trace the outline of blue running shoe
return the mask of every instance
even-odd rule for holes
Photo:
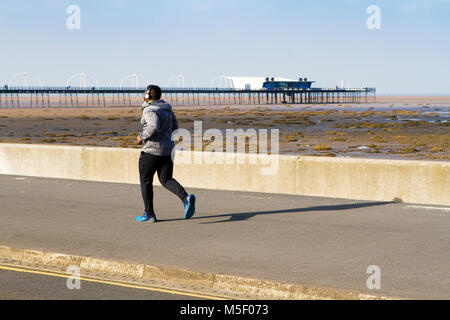
[[[136,221],[143,222],[144,222],[148,221],[153,223],[158,221],[155,214],[149,215],[145,212],[143,212],[145,213],[141,216],[136,217]]]
[[[195,211],[195,203],[196,199],[194,194],[193,196],[192,194],[188,196],[186,201],[184,202],[185,214],[185,219],[189,219],[194,215]]]

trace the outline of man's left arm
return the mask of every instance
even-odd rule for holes
[[[146,127],[144,129],[139,135],[140,140],[144,143],[148,140],[152,138],[154,135],[159,129],[160,124],[159,122],[159,118],[156,112],[144,110],[144,119],[146,123]]]

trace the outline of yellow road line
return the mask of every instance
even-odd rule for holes
[[[206,299],[217,300],[221,300],[232,299],[229,297],[217,296],[198,293],[186,291],[182,291],[170,289],[161,288],[157,287],[151,287],[136,285],[115,281],[106,280],[98,279],[92,277],[80,276],[79,279],[85,281],[117,286],[136,289],[166,293],[193,297]],[[49,271],[44,271],[33,269],[29,267],[15,267],[4,265],[0,265],[0,270],[3,270],[36,274],[56,277],[67,278],[74,278],[74,276],[62,273],[55,272]]]

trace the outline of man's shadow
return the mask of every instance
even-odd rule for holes
[[[345,204],[337,205],[331,205],[315,206],[303,208],[284,209],[276,210],[234,213],[232,213],[204,216],[195,216],[191,219],[195,220],[199,219],[218,218],[223,217],[228,219],[218,221],[208,222],[203,222],[200,224],[210,224],[227,222],[244,221],[249,219],[257,215],[264,215],[286,213],[299,213],[303,212],[324,211],[334,211],[347,210],[391,204],[396,202],[368,202],[364,203]],[[184,220],[185,219],[179,218],[173,219],[159,220],[160,222],[164,222]]]

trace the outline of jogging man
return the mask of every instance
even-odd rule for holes
[[[158,222],[153,207],[153,177],[156,171],[162,185],[180,198],[183,203],[185,211],[184,219],[189,219],[195,214],[195,196],[187,193],[183,187],[172,177],[173,171],[173,163],[171,155],[173,149],[175,145],[172,139],[172,132],[178,128],[178,124],[174,113],[170,104],[161,99],[161,91],[160,87],[153,85],[149,85],[145,91],[142,117],[141,119],[142,131],[137,137],[137,144],[145,144],[139,159],[139,169],[141,190],[145,208],[144,215],[136,217],[136,221],[143,221]]]

